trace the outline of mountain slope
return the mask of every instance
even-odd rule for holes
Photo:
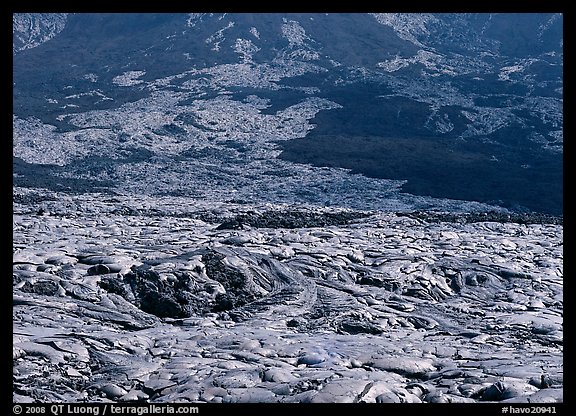
[[[392,208],[428,206],[471,208],[467,200],[518,210],[562,214],[563,22],[562,14],[334,14],[312,13],[290,14],[143,14],[84,14],[35,16],[42,24],[31,25],[26,33],[26,16],[14,17],[14,155],[17,161],[15,184],[33,186],[35,164],[44,164],[56,183],[71,179],[85,179],[87,190],[100,180],[102,188],[114,183],[117,190],[198,195],[236,193],[239,197],[348,205],[333,182],[351,181],[356,208]],[[287,189],[281,191],[270,177],[293,177]],[[145,172],[158,172],[162,180],[148,179]],[[351,177],[341,167],[362,174]],[[331,151],[337,141],[338,152]]]

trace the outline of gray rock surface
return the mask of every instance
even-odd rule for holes
[[[218,227],[227,218],[279,218],[278,212],[290,212],[293,224],[299,221],[297,212],[309,212],[301,219],[339,217],[327,208],[221,204],[217,206],[184,204],[176,199],[139,199],[119,196],[113,202],[89,193],[79,197],[57,195],[42,202],[46,213],[40,215],[26,203],[13,204],[13,398],[15,402],[175,402],[325,402],[374,403],[563,402],[563,226],[559,224],[502,221],[450,222],[382,212],[359,216],[346,213],[347,222],[284,228],[282,223],[246,224],[242,227]],[[218,212],[213,223],[198,219],[207,211]],[[159,211],[155,217],[132,214],[145,211],[152,205]],[[133,208],[130,215],[116,209],[121,205]]]

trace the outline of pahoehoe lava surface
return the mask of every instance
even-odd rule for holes
[[[522,215],[520,222],[506,214],[405,213],[357,212],[315,207],[232,204],[210,205],[211,221],[205,221],[207,206],[166,198],[151,200],[96,194],[71,195],[51,193],[38,195],[22,190],[14,197],[13,324],[14,402],[23,402],[361,402],[395,403],[406,402],[557,402],[563,400],[563,234],[561,221],[554,217]],[[337,224],[291,228],[255,220],[282,216],[307,222],[312,218],[348,218]],[[220,227],[236,218],[253,218],[239,227]],[[147,215],[148,203],[155,207],[155,217]]]
[[[13,13],[13,153],[13,402],[18,403],[371,403],[378,413],[386,403],[504,403],[563,403],[563,13]],[[418,410],[428,413],[433,406],[423,404]],[[153,409],[121,406],[121,410]]]

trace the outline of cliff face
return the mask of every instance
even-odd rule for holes
[[[16,54],[24,50],[36,47],[51,39],[64,29],[67,20],[68,14],[64,13],[15,13],[13,16],[13,53]]]

